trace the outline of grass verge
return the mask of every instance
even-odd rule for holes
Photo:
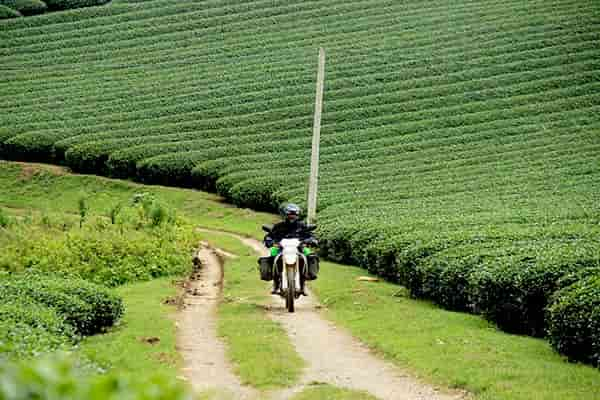
[[[262,390],[286,387],[296,384],[301,375],[304,362],[295,351],[293,346],[283,328],[267,316],[265,307],[269,302],[267,285],[259,280],[255,253],[236,239],[222,234],[204,233],[200,235],[212,245],[240,256],[236,259],[227,259],[225,263],[225,278],[223,290],[223,301],[219,307],[218,333],[227,343],[228,355],[243,383],[248,384]]]
[[[365,392],[338,388],[325,384],[318,384],[306,389],[300,393],[294,396],[291,400],[376,400],[376,398]]]
[[[323,262],[319,279],[311,284],[325,307],[325,315],[343,327],[383,356],[427,381],[451,387],[464,389],[474,394],[475,399],[488,400],[530,400],[534,399],[555,400],[596,400],[600,391],[600,372],[592,367],[568,363],[551,349],[550,345],[544,340],[503,333],[480,317],[468,314],[445,311],[427,302],[410,299],[403,287],[383,282],[356,281],[358,277],[367,274],[363,269]]]
[[[175,327],[171,314],[176,311],[173,306],[164,304],[165,300],[176,296],[177,288],[172,282],[172,278],[161,278],[150,281],[125,285],[114,290],[123,298],[126,311],[120,323],[105,334],[88,337],[80,345],[81,354],[98,365],[105,369],[109,369],[125,376],[132,376],[151,375],[155,373],[163,373],[169,376],[176,377],[181,358],[176,349]]]

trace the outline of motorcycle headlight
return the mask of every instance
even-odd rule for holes
[[[283,255],[284,261],[287,264],[296,264],[297,259],[297,255],[294,253],[288,253]]]

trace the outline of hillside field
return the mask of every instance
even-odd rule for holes
[[[71,174],[56,166],[25,163],[0,162],[0,285],[0,297],[5,300],[0,309],[0,399],[25,400],[39,393],[40,398],[166,400],[189,399],[181,393],[178,397],[174,378],[183,373],[181,347],[176,348],[175,306],[181,273],[190,273],[190,253],[185,249],[202,239],[240,258],[227,260],[223,300],[218,309],[219,327],[239,376],[255,388],[293,385],[309,368],[304,365],[316,361],[308,358],[291,369],[281,351],[291,337],[268,317],[282,311],[283,305],[265,311],[264,305],[272,302],[268,283],[259,280],[254,251],[234,237],[216,231],[236,232],[247,236],[256,233],[256,227],[276,216],[225,205],[217,196],[198,191],[150,186],[93,176]],[[566,362],[545,340],[503,333],[479,316],[443,310],[426,301],[410,299],[407,290],[393,283],[357,281],[366,272],[359,268],[327,262],[322,265],[319,279],[309,284],[322,306],[319,312],[337,327],[347,330],[382,357],[413,376],[442,388],[464,389],[473,395],[467,399],[488,400],[596,400],[600,387],[599,370],[591,366]],[[58,293],[76,285],[87,301],[101,302],[106,291],[124,302],[124,314],[106,333],[82,337],[66,338],[71,323],[86,315],[103,315],[73,299],[74,292],[62,297]],[[143,195],[171,208],[180,224],[174,233],[172,222],[154,228],[131,200]],[[353,400],[373,397],[338,393],[340,388],[315,384],[308,387],[303,398]],[[35,292],[23,293],[18,300],[3,290],[19,285],[25,290],[23,272],[36,273],[37,281],[46,281],[43,294],[30,298]],[[47,363],[39,353],[50,352],[60,342],[79,360],[75,369],[56,362]],[[77,274],[88,283],[71,279],[72,285],[48,287],[49,283]],[[82,229],[79,225],[78,200],[83,198],[88,208]],[[236,397],[206,394],[198,399],[228,400]],[[21,359],[23,369],[15,370],[5,357]],[[56,398],[49,395],[54,389],[76,391],[69,398],[64,391]],[[289,316],[299,322],[306,321],[303,311]],[[96,295],[90,297],[91,281],[98,283]],[[150,346],[145,339],[152,337],[161,339]],[[198,225],[212,229],[193,233]],[[35,349],[35,354],[23,354],[23,350]],[[199,327],[205,320],[197,317]]]
[[[414,0],[218,1],[113,1],[107,5],[0,21],[0,154],[1,158],[61,163],[76,171],[216,191],[236,205],[274,211],[285,200],[305,205],[318,46],[327,51],[322,137],[318,223],[323,255],[333,260],[359,265],[390,280],[405,285],[413,296],[430,299],[449,309],[480,313],[509,332],[548,337],[555,348],[571,357],[597,365],[600,361],[600,314],[600,8],[596,0],[420,1]]]

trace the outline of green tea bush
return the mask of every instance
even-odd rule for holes
[[[66,133],[58,131],[49,131],[42,133],[24,133],[15,135],[4,141],[0,149],[1,150],[0,157],[11,160],[27,160],[39,162],[54,162],[53,150],[53,142],[64,138]]]
[[[53,308],[36,302],[30,297],[14,298],[9,302],[3,303],[0,307],[0,320],[4,323],[20,323],[28,325],[35,328],[39,328],[55,336],[64,336],[69,338],[73,338],[75,334],[73,327],[67,324],[64,317]]]
[[[0,19],[7,18],[11,18],[19,16],[28,16],[42,14],[47,11],[62,10],[85,7],[101,5],[109,2],[111,0],[50,0],[46,1],[36,0],[0,0]]]
[[[1,358],[14,358],[23,359],[71,345],[81,336],[94,334],[115,323],[121,316],[123,312],[122,300],[106,288],[78,279],[64,279],[42,275],[25,274],[0,278],[0,340]]]
[[[29,298],[25,297],[13,299],[0,305],[0,360],[4,358],[25,359],[49,351],[55,350],[64,345],[71,344],[75,337],[75,329],[66,322],[64,316],[60,314],[53,308],[35,302]]]
[[[542,333],[541,327],[529,321],[533,317],[539,320],[539,316],[531,313],[528,305],[532,302],[538,303],[545,299],[539,295],[542,288],[533,287],[529,288],[532,293],[531,299],[527,297],[526,289],[521,284],[522,264],[515,265],[502,259],[506,264],[499,263],[485,266],[473,274],[472,281],[474,301],[478,312],[483,314],[485,318],[496,323],[502,329],[514,333]],[[535,269],[535,264],[529,266],[528,272],[534,272],[545,273],[540,269]],[[555,275],[553,281],[559,278]]]
[[[534,336],[544,336],[546,332],[545,310],[554,292],[560,288],[559,283],[561,278],[568,274],[583,269],[600,266],[600,250],[597,239],[580,240],[552,241],[538,245],[520,244],[517,253],[498,258],[479,269],[471,275],[472,297],[476,310],[505,330],[514,333],[522,333]]]
[[[60,291],[66,295],[76,297],[89,304],[92,311],[91,315],[87,316],[85,323],[79,332],[84,335],[88,335],[96,333],[107,327],[114,325],[123,314],[124,310],[124,305],[121,298],[106,287],[80,279],[59,279],[55,280],[42,280],[43,284],[38,285],[41,290],[55,291]]]
[[[433,301],[446,309],[460,311],[470,311],[473,306],[471,302],[471,293],[472,291],[470,279],[472,273],[482,261],[478,256],[474,256],[461,259],[437,257],[428,259],[417,267],[417,273],[422,277],[421,282],[422,286],[420,290],[422,297],[433,300]]]
[[[413,297],[429,299],[447,309],[480,313],[506,331],[544,337],[546,333],[547,322],[545,311],[553,294],[560,288],[570,285],[600,268],[600,244],[595,234],[570,233],[561,229],[535,232],[526,240],[514,240],[523,234],[516,231],[494,232],[495,237],[472,236],[464,232],[451,237],[439,238],[434,233],[422,241],[411,241],[403,234],[396,236],[379,228],[374,230],[368,225],[360,228],[343,225],[319,228],[321,235],[321,253],[331,259],[363,265],[371,272],[406,286]]]
[[[570,359],[585,362],[600,367],[600,271],[580,280],[556,292],[552,297],[552,301],[547,311],[548,331],[548,336],[551,344],[558,352],[564,354]]]
[[[261,210],[270,211],[277,210],[278,206],[286,199],[276,194],[278,188],[279,190],[287,181],[274,177],[264,176],[241,182],[231,188],[231,201],[238,206],[250,207],[257,210]]]
[[[388,242],[384,241],[387,245],[382,255],[378,257],[382,262],[381,268],[386,265],[390,265],[390,270],[388,274],[396,274],[397,281],[408,288],[411,293],[414,297],[420,297],[424,296],[423,290],[424,280],[426,276],[418,267],[422,263],[434,254],[439,250],[436,244],[424,242],[407,243],[402,247],[400,243],[396,243],[390,239]],[[393,256],[394,261],[385,263],[385,260],[391,260]]]
[[[43,1],[37,0],[0,0],[0,4],[11,8],[18,11],[23,15],[32,15],[44,13],[47,9],[47,5]]]
[[[0,300],[4,303],[12,303],[17,302],[21,299],[27,299],[54,309],[57,313],[63,317],[66,323],[74,327],[77,333],[81,335],[89,335],[100,332],[105,328],[114,324],[123,312],[122,300],[107,288],[77,279],[46,278],[38,275],[25,274],[0,281]]]
[[[0,19],[5,19],[14,18],[22,16],[22,14],[15,10],[9,7],[0,4]],[[4,154],[4,151],[2,151],[2,154]]]
[[[192,396],[183,384],[161,375],[156,375],[149,378],[125,378],[116,373],[111,373],[103,375],[84,375],[73,361],[65,355],[53,355],[26,362],[0,362],[0,399],[7,400],[28,400],[33,399],[56,400],[88,400],[93,399],[116,400],[126,399],[135,400],[192,400]]]
[[[29,325],[25,323],[8,320],[0,324],[0,365],[4,359],[27,359],[47,352],[54,351],[70,343],[63,337],[55,335],[41,327]]]
[[[167,154],[163,156],[155,157],[144,160],[136,164],[137,172],[136,178],[142,182],[148,184],[159,184],[169,186],[193,187],[193,181],[191,176],[191,172],[197,161],[197,155],[193,151],[185,155],[178,153]]]

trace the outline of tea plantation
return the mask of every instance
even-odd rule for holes
[[[395,1],[391,0],[241,1],[115,1],[103,6],[0,21],[0,154],[1,158],[62,163],[78,171],[216,191],[237,205],[274,211],[283,201],[305,202],[309,164],[317,48],[322,45],[327,51],[318,214],[322,254],[334,260],[353,263],[408,287],[413,296],[428,298],[447,308],[481,313],[507,331],[548,337],[555,348],[574,359],[600,365],[600,117],[600,6],[596,0],[521,0]]]

